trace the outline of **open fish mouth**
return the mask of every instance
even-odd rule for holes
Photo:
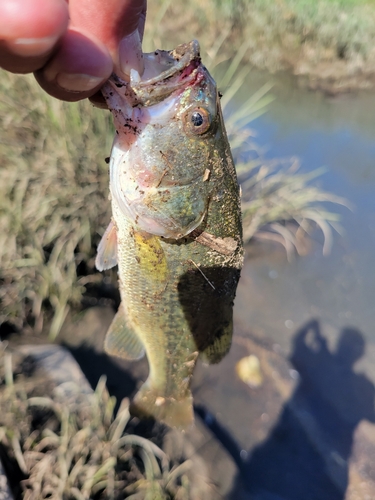
[[[157,103],[166,98],[174,92],[195,82],[198,76],[198,69],[201,63],[200,52],[200,47],[198,41],[194,40],[188,43],[180,45],[175,49],[170,51],[158,50],[151,53],[144,54],[145,69],[142,78],[137,71],[133,69],[130,73],[130,85],[139,103],[144,106],[149,106]],[[116,77],[118,84],[121,80]]]

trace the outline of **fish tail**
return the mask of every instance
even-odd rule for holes
[[[193,398],[189,389],[187,396],[181,399],[177,399],[170,397],[164,397],[148,386],[146,382],[135,396],[130,406],[130,411],[132,415],[142,418],[146,418],[151,417],[166,424],[171,427],[183,430],[189,428],[194,423],[193,402]]]

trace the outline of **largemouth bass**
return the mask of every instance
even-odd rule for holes
[[[131,406],[132,413],[141,416],[151,416],[171,426],[185,428],[194,421],[190,383],[199,355],[208,363],[217,363],[228,352],[231,343],[233,302],[243,260],[243,253],[239,188],[222,116],[216,84],[201,62],[198,41],[193,41],[170,51],[158,51],[144,55],[145,69],[142,79],[133,69],[128,83],[113,75],[103,88],[102,93],[113,115],[116,132],[110,160],[110,188],[113,218],[99,245],[96,265],[99,270],[107,269],[118,263],[120,289],[122,302],[106,336],[105,349],[109,354],[128,359],[140,359],[146,352],[149,365],[149,377],[135,396]]]

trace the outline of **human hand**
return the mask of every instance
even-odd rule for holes
[[[88,97],[94,96],[113,71],[125,78],[133,67],[141,74],[143,69],[141,42],[144,26],[146,10],[146,0],[69,0],[69,4],[66,0],[0,0],[0,66],[6,70],[16,73],[28,73],[33,72],[41,87],[51,95],[62,100],[75,101]]]

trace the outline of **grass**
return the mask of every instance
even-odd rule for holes
[[[51,319],[50,334],[53,338],[59,331],[71,304],[79,305],[84,288],[78,280],[78,268],[84,266],[88,275],[93,271],[93,259],[98,238],[98,234],[109,219],[107,167],[104,158],[110,150],[113,135],[110,115],[93,109],[88,102],[72,105],[54,100],[43,93],[31,77],[22,77],[2,72],[0,76],[0,92],[3,97],[0,104],[0,126],[2,131],[0,145],[1,182],[0,187],[0,323],[7,321],[21,328],[28,326],[37,333],[42,331],[45,314]]]
[[[255,237],[277,241],[283,245],[290,261],[296,252],[302,255],[305,253],[305,237],[313,234],[316,228],[320,229],[323,235],[323,255],[328,255],[331,251],[333,242],[332,229],[341,232],[338,215],[325,207],[327,202],[348,206],[347,200],[324,191],[310,184],[312,180],[323,173],[324,169],[318,169],[309,173],[298,173],[299,164],[296,160],[285,167],[279,162],[265,162],[260,167],[254,166],[254,171],[249,170],[247,164],[238,166],[246,175],[246,180],[241,184],[243,188],[242,207],[243,215],[244,237],[245,241],[249,241]]]
[[[254,23],[254,34],[257,29],[262,29],[268,42],[272,39],[279,44],[296,48],[301,47],[305,44],[313,45],[317,49],[333,49],[339,59],[349,59],[357,55],[361,55],[365,58],[370,57],[373,51],[375,36],[375,2],[362,0],[252,0],[245,2],[241,0],[233,1],[228,5],[226,1],[216,0],[217,4],[221,7],[222,12],[240,12],[250,23]]]
[[[7,464],[14,477],[24,477],[16,497],[25,500],[42,499],[87,500],[120,500],[125,498],[135,500],[189,500],[189,481],[186,474],[192,465],[190,461],[172,464],[164,452],[152,442],[140,436],[126,433],[126,427],[130,418],[127,400],[123,400],[116,415],[114,416],[115,398],[109,396],[103,377],[92,395],[82,395],[78,386],[69,387],[70,401],[65,397],[60,399],[56,390],[53,397],[45,397],[46,389],[44,382],[42,389],[37,387],[38,379],[25,379],[22,375],[14,376],[11,355],[0,347],[0,443],[7,456]]]

